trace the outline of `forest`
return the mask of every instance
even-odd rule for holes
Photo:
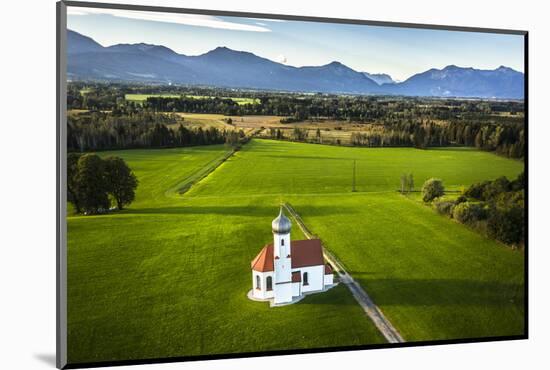
[[[354,146],[383,147],[401,146],[422,148],[448,146],[468,146],[514,158],[523,158],[525,151],[524,101],[472,100],[398,97],[394,96],[363,96],[289,93],[176,87],[150,87],[131,85],[70,83],[68,91],[68,109],[91,111],[86,117],[71,116],[69,120],[69,148],[73,150],[143,147],[161,147],[212,144],[235,140],[229,133],[209,128],[201,131],[181,129],[173,130],[178,118],[173,113],[189,113],[222,114],[228,116],[267,115],[280,117],[281,128],[291,123],[310,122],[338,122],[342,125],[357,124],[362,126],[362,130],[352,133],[350,144]],[[168,97],[152,96],[142,102],[126,101],[124,96],[131,93],[154,94],[172,94]],[[318,139],[296,129],[293,140],[314,143]],[[256,104],[240,104],[231,98],[253,98]],[[281,139],[281,134],[272,129],[272,138]],[[212,97],[207,99],[196,99],[198,95]]]
[[[141,148],[157,148],[182,147],[200,145],[221,144],[226,143],[235,145],[244,140],[244,133],[240,131],[223,131],[213,127],[191,130],[178,123],[178,118],[172,115],[158,114],[138,109],[131,112],[116,109],[111,112],[103,112],[97,111],[80,113],[69,116],[67,130],[67,141],[68,151],[75,151],[79,152],[118,149]]]

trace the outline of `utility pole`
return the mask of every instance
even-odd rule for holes
[[[352,192],[356,192],[356,161],[354,158],[353,163],[353,179],[352,188]]]

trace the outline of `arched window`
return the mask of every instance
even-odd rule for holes
[[[258,275],[256,275],[256,289],[261,289],[260,280],[260,276]]]
[[[270,276],[268,276],[266,280],[266,289],[267,291],[271,291],[272,289],[272,277]]]
[[[281,239],[281,245],[284,246],[284,239]]]
[[[308,285],[308,274],[309,273],[305,272],[303,274],[303,285]]]

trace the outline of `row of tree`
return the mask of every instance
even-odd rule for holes
[[[384,118],[448,120],[460,117],[465,117],[471,120],[478,120],[482,118],[493,118],[493,113],[510,112],[510,116],[502,119],[514,120],[514,115],[523,111],[524,102],[452,100],[433,99],[416,97],[368,96],[342,96],[326,94],[309,94],[250,91],[235,91],[230,89],[185,87],[177,86],[157,86],[151,87],[120,84],[102,84],[88,85],[81,83],[70,83],[68,91],[68,109],[112,110],[124,102],[127,93],[174,95],[178,97],[150,97],[143,105],[157,111],[170,112],[215,113],[229,115],[271,115],[284,116],[286,120],[322,119],[343,120],[358,122],[367,122]],[[250,98],[253,104],[239,104],[230,97]],[[210,96],[213,99],[197,99],[192,96]]]
[[[258,92],[175,87],[150,87],[126,85],[95,85],[91,87],[79,83],[69,85],[68,102],[70,109],[85,109],[95,111],[110,111],[112,119],[130,123],[132,115],[144,122],[153,122],[172,127],[177,120],[175,115],[158,113],[186,112],[191,113],[212,113],[236,116],[253,115],[275,115],[283,117],[280,122],[284,124],[309,120],[319,121],[330,120],[365,125],[351,134],[350,144],[358,146],[408,146],[420,148],[455,145],[471,146],[514,158],[523,158],[526,149],[525,127],[522,102],[453,100],[380,96],[339,96],[319,94],[289,94],[273,92]],[[131,137],[135,147],[183,145],[160,129],[144,128]],[[144,102],[138,103],[125,100],[125,93],[156,93],[181,95],[177,97],[150,97]],[[206,144],[223,140],[217,134],[213,138],[202,132],[194,136],[195,145]],[[307,132],[293,132],[293,141],[320,142],[320,137],[311,135]],[[109,125],[97,140],[102,141],[116,141],[118,132],[113,133],[113,125]],[[95,138],[89,137],[87,132],[76,132],[75,136],[93,147]],[[255,102],[250,104],[240,104],[233,100],[234,96],[251,98]],[[108,146],[125,147],[125,143],[117,142]],[[192,95],[203,95],[213,97],[197,99]],[[154,116],[161,116],[164,118],[150,118]],[[123,130],[115,126],[115,130]]]
[[[473,123],[462,121],[454,121],[435,125],[432,121],[427,122],[409,123],[400,122],[390,125],[379,126],[365,132],[355,132],[351,134],[351,144],[355,146],[367,146],[371,147],[388,146],[412,146],[417,148],[440,147],[454,145],[469,146],[488,151],[495,151],[500,154],[513,158],[523,158],[525,151],[525,132],[522,124],[504,123],[498,124],[494,123],[484,124],[477,122]]]
[[[454,200],[439,199],[444,193],[444,188],[441,180],[431,179],[427,181],[423,188],[423,200],[427,202],[434,201],[434,206],[439,213],[447,215],[464,224],[468,225],[485,233],[490,237],[510,245],[519,246],[524,245],[525,237],[525,217],[524,198],[525,182],[523,173],[511,181],[505,177],[501,177],[493,181],[486,181],[471,185],[464,193]]]
[[[122,158],[112,156],[104,159],[95,154],[85,154],[69,153],[67,159],[67,200],[74,206],[76,213],[93,214],[102,213],[111,209],[111,202],[114,202],[119,210],[133,201],[135,197],[135,191],[138,185],[138,181],[135,175]]]
[[[525,151],[525,133],[522,125],[512,124],[468,124],[464,122],[444,123],[436,125],[429,121],[417,124],[411,123],[397,123],[392,128],[381,125],[369,124],[357,131],[351,132],[349,142],[353,146],[380,147],[413,147],[420,148],[454,146],[469,146],[488,151],[492,151],[511,158],[523,158]],[[294,128],[288,138],[297,141],[321,143],[322,141],[320,128],[315,130],[302,128]],[[270,137],[276,139],[285,139],[283,132],[279,129],[272,128],[269,133]]]
[[[220,130],[215,127],[191,129],[184,126],[181,122],[177,124],[180,118],[164,114],[158,114],[139,111],[141,112],[121,115],[116,115],[112,113],[95,112],[69,116],[67,131],[67,145],[69,151],[89,151],[134,148],[159,148],[217,144],[227,143],[234,145],[245,138],[244,132],[231,130]]]
[[[406,113],[413,117],[419,116],[419,114],[430,115],[434,118],[449,119],[459,114],[478,113],[488,114],[494,112],[508,112],[512,115],[523,112],[524,103],[520,101],[484,101],[452,99],[434,99],[418,97],[372,96],[344,96],[321,93],[315,94],[307,94],[265,91],[256,91],[220,88],[211,87],[150,85],[125,83],[96,83],[73,81],[68,84],[68,99],[69,109],[111,110],[122,101],[125,101],[125,94],[157,94],[187,96],[201,96],[247,98],[266,104],[295,106],[303,103],[307,106],[315,105],[329,110],[333,103],[328,105],[322,101],[330,100],[347,101],[347,105],[342,104],[339,108],[353,107],[352,102],[368,104],[371,111],[394,111]],[[328,116],[328,114],[320,114],[317,116]],[[271,98],[273,103],[268,103]]]

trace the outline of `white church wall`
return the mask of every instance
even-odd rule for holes
[[[275,289],[274,302],[275,303],[284,303],[291,302],[292,300],[292,283],[288,282],[289,283],[276,284],[274,288]]]
[[[274,254],[275,257],[285,257],[289,255],[290,255],[290,248],[291,242],[290,237],[290,233],[284,234],[273,233],[273,237]]]
[[[275,259],[274,263],[275,273],[275,283],[283,283],[291,281],[291,274],[292,270],[291,265],[291,258],[282,257]]]
[[[317,266],[302,267],[298,270],[301,271],[302,277],[302,281],[301,292],[308,292],[313,291],[322,290],[324,286],[324,265],[319,265]],[[304,285],[304,275],[307,271],[308,277],[308,285]]]
[[[274,294],[273,290],[275,283],[273,275],[273,272],[264,272],[252,271],[253,297],[260,299],[266,299],[273,298]],[[267,291],[267,278],[271,276],[272,282],[272,289]],[[257,280],[256,276],[259,276],[260,280],[260,289],[257,289],[257,283],[256,285]]]

